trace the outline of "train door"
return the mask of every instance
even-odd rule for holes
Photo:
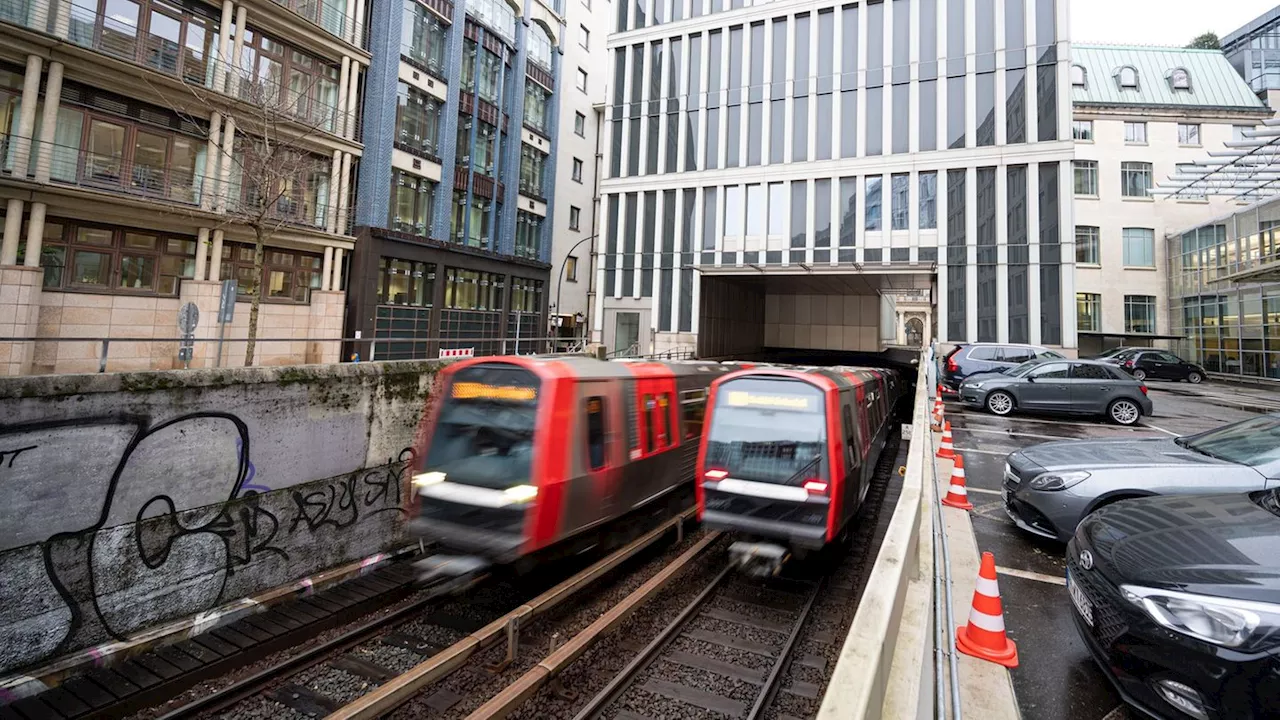
[[[578,382],[578,402],[582,421],[578,436],[573,441],[578,457],[585,483],[601,517],[611,517],[620,505],[621,470],[627,463],[621,430],[624,410],[616,381],[596,380]],[[597,519],[583,517],[588,523]]]
[[[842,507],[842,523],[855,513],[862,500],[866,487],[862,479],[861,456],[858,449],[860,445],[856,423],[853,417],[852,405],[856,404],[856,390],[841,394],[841,426],[845,451],[845,463],[846,471],[843,485],[842,496],[844,500]]]
[[[631,505],[639,504],[669,486],[671,473],[676,470],[675,453],[667,452],[676,448],[680,444],[679,431],[673,421],[673,409],[676,399],[674,379],[669,377],[641,377],[636,380],[636,409],[638,440],[638,448],[631,453],[636,472],[630,473],[626,494]]]

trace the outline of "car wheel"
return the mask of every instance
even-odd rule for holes
[[[1007,393],[1001,391],[997,391],[990,394],[987,398],[986,405],[988,410],[993,414],[1000,416],[1005,416],[1011,413],[1015,406],[1013,398]]]
[[[1141,411],[1137,404],[1130,400],[1125,399],[1121,399],[1113,402],[1108,409],[1108,415],[1111,420],[1117,424],[1127,426],[1135,425],[1141,418]]]
[[[1188,382],[1192,384],[1197,384],[1202,383],[1203,377],[1200,373],[1196,371],[1191,371],[1187,377]]]
[[[1139,368],[1134,370],[1132,374],[1135,379],[1139,381],[1145,381],[1147,375],[1146,371]]]

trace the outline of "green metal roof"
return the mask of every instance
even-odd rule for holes
[[[1087,70],[1086,87],[1072,86],[1072,103],[1117,106],[1147,106],[1266,110],[1265,106],[1233,68],[1221,51],[1178,48],[1118,46],[1074,44],[1072,48],[1072,63]],[[1191,78],[1191,90],[1172,90],[1169,78],[1170,72],[1178,68],[1186,69]],[[1124,66],[1131,66],[1138,71],[1138,88],[1120,88],[1116,75]]]

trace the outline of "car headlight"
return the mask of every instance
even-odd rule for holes
[[[1275,646],[1280,640],[1280,605],[1198,595],[1131,585],[1121,585],[1122,597],[1138,606],[1159,625],[1173,631],[1223,647],[1240,649],[1244,651]]]
[[[510,503],[519,504],[527,503],[535,499],[538,493],[538,488],[534,486],[525,484],[527,485],[519,485],[508,488],[504,491],[504,495]]]
[[[1029,487],[1034,490],[1047,491],[1058,491],[1072,487],[1090,477],[1090,473],[1086,471],[1074,471],[1070,472],[1047,472],[1034,477],[1029,483]]]
[[[431,471],[412,475],[411,482],[414,487],[421,488],[442,483],[446,480],[446,473],[437,471]]]

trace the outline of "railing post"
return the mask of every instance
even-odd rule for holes
[[[101,341],[101,347],[100,352],[98,373],[105,373],[106,371],[110,339],[103,338]]]

